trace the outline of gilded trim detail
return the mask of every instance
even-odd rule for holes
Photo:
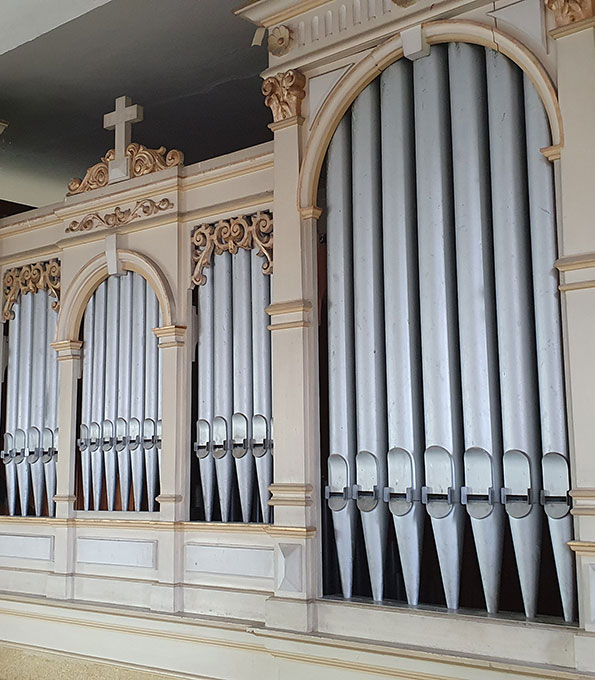
[[[21,295],[30,293],[34,294],[42,290],[47,290],[49,295],[56,299],[52,304],[52,310],[58,311],[60,307],[60,283],[61,267],[58,260],[54,259],[46,262],[39,262],[9,269],[3,275],[3,292],[4,304],[2,314],[3,319],[10,320],[14,318],[13,306],[19,299]]]
[[[174,207],[173,202],[166,198],[156,201],[148,199],[137,201],[134,207],[123,210],[119,206],[115,208],[114,212],[100,216],[97,212],[89,214],[80,221],[72,221],[70,225],[64,230],[68,233],[75,232],[88,231],[102,226],[108,228],[121,226],[129,223],[138,218],[151,216]]]
[[[279,73],[274,76],[266,78],[262,86],[262,93],[265,97],[265,104],[272,110],[274,123],[291,118],[299,118],[301,114],[301,103],[305,96],[306,77],[299,70],[293,69],[283,73]]]
[[[162,146],[157,149],[149,149],[139,143],[130,143],[126,149],[126,155],[130,160],[130,169],[132,178],[150,174],[168,168],[182,165],[185,157],[181,151],[173,149],[166,153],[166,148]],[[102,157],[100,162],[88,169],[83,179],[75,178],[70,181],[68,188],[67,197],[107,186],[109,182],[109,164],[115,157],[115,150],[111,149]]]
[[[545,0],[545,6],[553,13],[557,27],[562,27],[581,22],[585,20],[593,18],[595,14],[595,4],[594,0]]]
[[[206,282],[206,276],[202,270],[211,266],[213,254],[217,255],[227,252],[234,254],[240,249],[248,250],[257,249],[257,254],[265,259],[262,270],[265,275],[270,275],[273,271],[273,219],[270,213],[260,211],[250,216],[242,216],[220,221],[214,224],[202,224],[195,229],[192,235],[192,259],[195,264],[192,279],[193,284],[200,286]]]

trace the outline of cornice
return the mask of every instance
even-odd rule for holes
[[[284,22],[311,10],[322,6],[332,1],[330,0],[252,0],[233,11],[235,14],[259,26],[271,27]]]

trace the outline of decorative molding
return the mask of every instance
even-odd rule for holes
[[[415,4],[416,0],[392,0],[392,2],[401,8],[407,8]]]
[[[279,73],[266,79],[262,86],[262,92],[265,97],[265,104],[271,109],[275,123],[294,117],[299,118],[301,114],[301,103],[305,96],[306,77],[299,70],[293,69],[283,73]]]
[[[313,486],[309,484],[289,483],[278,483],[269,485],[269,490],[273,496],[268,502],[268,506],[303,507],[308,507],[313,505],[312,493],[313,491]]]
[[[568,545],[573,552],[580,555],[584,555],[595,556],[595,542],[585,541],[569,541]]]
[[[4,320],[10,320],[14,318],[13,306],[19,299],[21,295],[30,293],[34,294],[42,290],[47,290],[49,295],[56,299],[52,304],[52,310],[58,311],[60,307],[60,284],[61,266],[58,260],[54,259],[46,262],[39,262],[9,269],[3,275],[3,291],[4,303],[2,315]]]
[[[149,174],[171,167],[182,165],[185,157],[181,151],[173,149],[166,153],[166,148],[162,146],[157,149],[149,149],[139,143],[130,143],[126,149],[126,156],[130,159],[131,177],[137,177]],[[68,188],[67,197],[107,186],[109,181],[109,163],[115,159],[115,150],[111,149],[102,157],[100,162],[88,169],[83,179],[75,178],[70,181]]]
[[[552,38],[556,40],[589,28],[595,28],[595,16],[590,18],[563,26],[557,28],[550,31],[549,34]]]
[[[265,308],[265,312],[271,317],[281,315],[293,313],[301,313],[310,312],[312,309],[312,305],[309,300],[301,299],[294,300],[283,302],[274,303]]]
[[[102,226],[108,228],[118,227],[129,223],[138,218],[151,216],[174,207],[174,203],[167,198],[157,201],[148,198],[137,202],[133,208],[122,210],[119,206],[115,208],[114,212],[100,216],[97,212],[89,214],[80,221],[72,221],[70,225],[64,230],[67,232],[75,232],[88,231]]]
[[[317,531],[316,527],[297,527],[289,526],[267,525],[266,528],[266,533],[272,537],[277,538],[287,538],[306,539],[316,536]]]
[[[304,122],[304,118],[301,116],[294,116],[275,122],[273,122],[268,125],[269,129],[273,132],[298,125],[302,125]]]
[[[272,331],[283,330],[301,328],[309,328],[313,324],[309,321],[301,320],[296,321],[284,322],[275,324],[271,324],[267,326],[267,330]]]
[[[574,282],[562,284],[561,283],[558,287],[561,292],[566,292],[580,290],[590,289],[595,287],[595,280],[585,280],[587,281]]]
[[[268,50],[273,56],[280,57],[286,55],[291,49],[294,43],[292,31],[285,25],[278,25],[269,32],[268,43]]]
[[[592,19],[595,14],[595,4],[594,0],[545,0],[545,5],[553,14],[557,27],[564,27],[570,25],[574,25],[586,20]]]
[[[595,252],[590,252],[581,254],[564,256],[555,261],[554,266],[561,272],[587,269],[595,267]]]
[[[555,161],[560,160],[561,154],[561,145],[559,144],[541,148],[540,151],[544,156],[548,160],[552,162]]]
[[[256,247],[258,255],[265,258],[262,270],[264,274],[269,275],[273,273],[273,219],[270,213],[260,211],[250,216],[242,216],[220,221],[214,224],[202,224],[195,229],[192,235],[192,258],[195,263],[194,271],[192,275],[192,282],[199,286],[206,282],[206,276],[202,271],[211,265],[213,254],[218,255],[225,252],[236,253],[240,249],[250,250]]]
[[[168,494],[161,494],[155,498],[156,501],[161,504],[166,503],[178,503],[182,501],[183,497],[182,495]]]

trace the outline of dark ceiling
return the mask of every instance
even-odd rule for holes
[[[9,126],[0,139],[0,171],[51,179],[54,186],[65,186],[71,177],[80,176],[113,145],[113,134],[103,129],[103,114],[112,110],[115,97],[125,94],[144,107],[144,121],[133,126],[133,140],[151,147],[178,148],[185,153],[186,165],[266,141],[272,137],[267,127],[270,117],[261,97],[259,73],[267,67],[266,49],[251,46],[254,27],[231,14],[239,0],[112,0],[106,4],[0,56],[0,118],[9,121]],[[0,181],[0,199],[23,200],[3,194]]]

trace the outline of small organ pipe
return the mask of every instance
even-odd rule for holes
[[[109,276],[107,280],[106,323],[105,385],[105,400],[102,421],[109,423],[109,444],[107,432],[103,432],[103,447],[107,500],[107,510],[113,511],[115,504],[116,488],[117,484],[116,475],[117,466],[116,453],[116,420],[118,416],[118,387],[119,365],[119,334],[120,312],[120,276]]]
[[[31,422],[32,356],[33,342],[33,313],[34,295],[26,294],[21,297],[20,334],[21,350],[19,354],[19,375],[17,399],[18,411],[16,428],[23,432],[25,441]],[[30,483],[30,466],[26,464],[17,464],[17,476],[21,509],[21,515],[26,516],[28,507]]]
[[[154,424],[149,426],[153,429],[153,440],[150,446],[145,443],[145,460],[148,506],[148,510],[153,512],[155,505],[155,498],[157,494],[158,472],[158,462],[156,440],[156,426],[158,418],[158,404],[159,400],[158,389],[158,351],[157,339],[152,330],[159,325],[159,304],[153,289],[147,285],[146,295],[145,324],[146,322],[145,337],[146,341],[145,350],[146,354],[144,383],[145,391],[145,419]]]
[[[142,422],[145,409],[144,401],[145,397],[144,385],[146,329],[144,316],[147,284],[144,278],[132,275],[132,298],[133,310],[131,314],[132,318],[132,360],[131,383],[131,420],[129,424],[131,435],[138,436],[138,441],[130,446],[131,450],[131,459],[134,505],[135,511],[141,511],[144,476],[144,452],[140,443]]]
[[[351,146],[351,118],[345,114],[334,134],[328,152],[326,197],[327,195],[327,278],[328,312],[329,455],[328,468],[328,502],[332,515],[343,596],[349,599],[352,595],[353,571],[356,523],[356,507],[349,494],[356,481],[355,472],[356,438],[354,354],[353,291]]]
[[[56,333],[57,313],[51,308],[52,300],[49,295],[44,293],[45,300],[47,324],[45,355],[46,393],[46,404],[44,418],[44,427],[49,429],[53,434],[53,447],[58,450],[57,423],[57,416],[59,393],[58,366],[57,353],[49,344],[54,341]],[[53,499],[56,492],[56,460],[53,455],[44,465],[45,473],[45,481],[48,511],[49,516],[55,516],[55,503]]]
[[[209,275],[206,280],[205,284],[199,288],[198,301],[198,353],[197,357],[198,365],[198,418],[212,425],[214,414],[214,378],[213,374],[215,349],[214,340],[213,276]],[[205,521],[212,521],[213,516],[215,489],[215,462],[211,451],[207,450],[199,456],[199,465],[205,516]]]
[[[262,415],[268,425],[269,438],[272,438],[271,374],[271,351],[270,332],[268,328],[269,318],[266,310],[270,302],[270,295],[271,277],[262,273],[262,258],[258,256],[257,250],[253,249],[250,253],[251,265],[251,278],[252,344],[253,400],[253,412],[255,416]],[[255,460],[260,502],[262,521],[266,523],[270,522],[272,512],[267,502],[270,496],[269,487],[273,480],[273,455],[271,450],[268,446],[262,455],[255,455]]]
[[[20,321],[21,311],[20,300],[13,305],[14,318],[9,323],[9,334],[7,380],[6,419],[6,432],[14,437],[17,425],[21,341],[21,326]],[[11,461],[5,466],[9,514],[13,517],[16,513],[17,487],[17,475],[15,462]]]
[[[132,303],[133,281],[134,275],[129,272],[120,279],[120,314],[118,334],[119,349],[118,354],[118,391],[117,418],[124,420],[116,424],[116,437],[126,436],[131,413],[132,351],[132,322],[133,308]],[[120,445],[117,453],[119,482],[122,510],[128,510],[131,480],[130,457],[130,449],[126,443],[124,446]]]
[[[92,400],[91,427],[94,431],[96,436],[100,434],[101,423],[103,422],[105,403],[104,399],[105,377],[106,331],[105,325],[106,319],[106,304],[107,284],[105,281],[100,284],[95,293],[95,302],[93,336],[93,377]],[[100,509],[103,486],[103,452],[100,444],[95,446],[91,454],[91,464],[93,495],[93,506],[96,511]]]
[[[84,315],[83,330],[84,343],[83,347],[82,386],[82,402],[81,406],[82,424],[87,430],[81,432],[81,440],[87,433],[93,418],[93,395],[94,343],[95,295],[93,295],[88,302]],[[91,482],[91,453],[88,442],[83,441],[81,451],[81,466],[84,510],[90,510]]]
[[[231,422],[233,406],[233,359],[232,336],[232,293],[231,254],[223,253],[213,259],[214,297],[214,328],[215,346],[214,369],[214,413],[218,426],[213,428],[213,438],[217,447],[215,461],[222,521],[226,522],[231,521],[231,511],[233,476],[233,458],[229,449]]]

